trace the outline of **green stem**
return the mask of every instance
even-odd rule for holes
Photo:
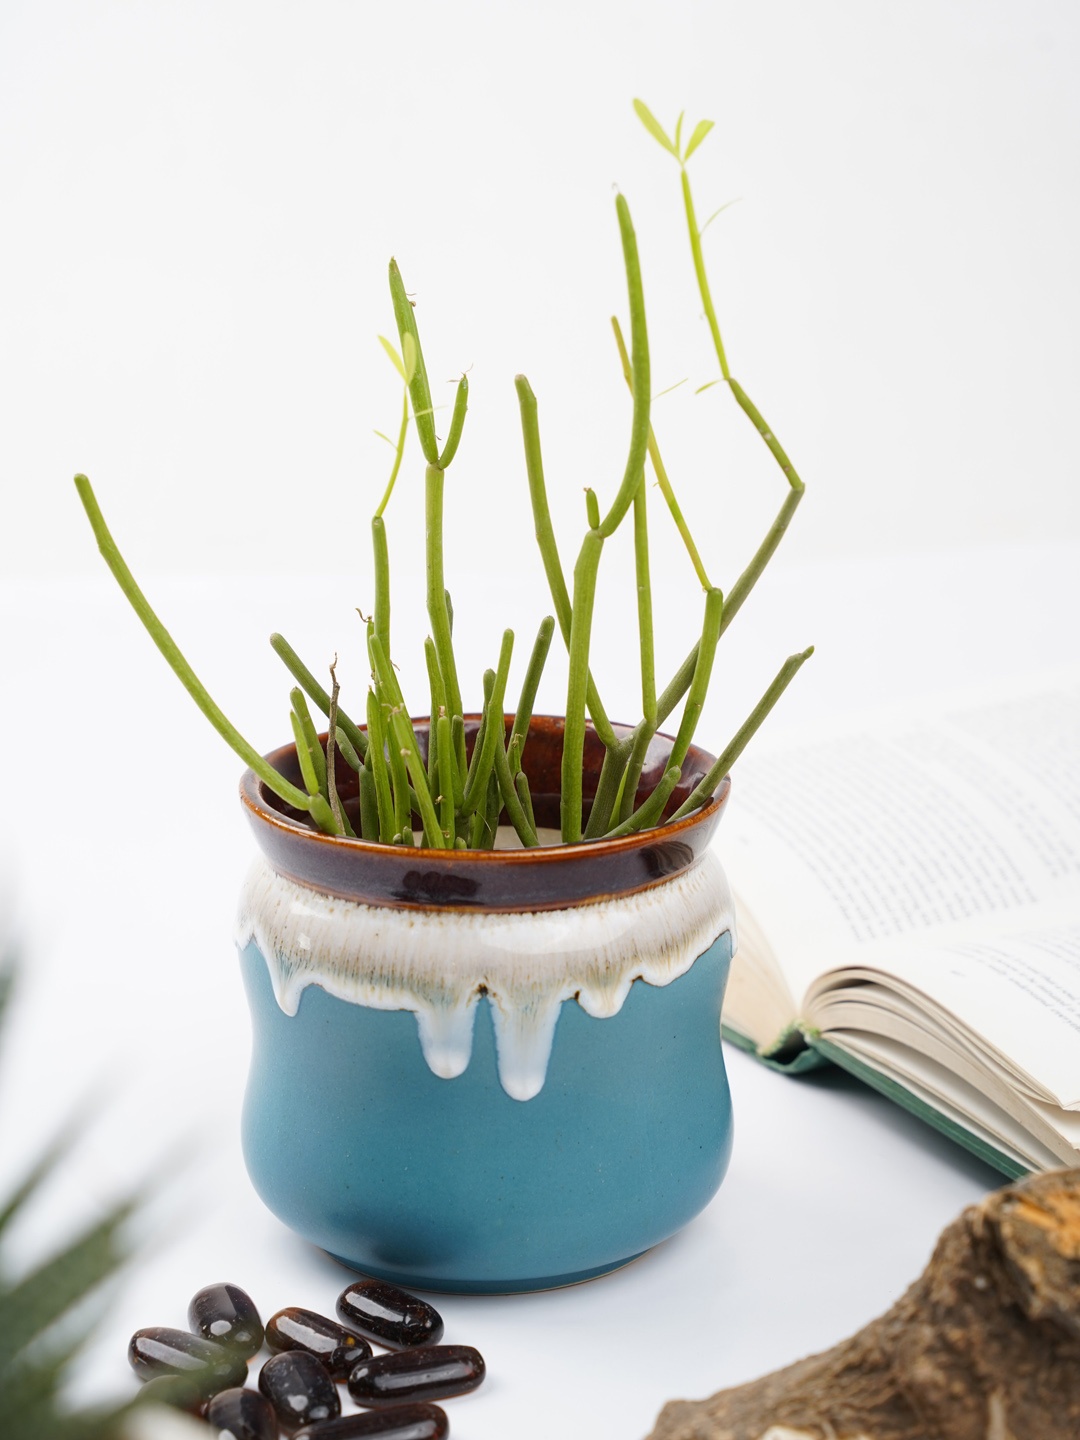
[[[409,395],[407,387],[403,394],[403,410],[398,439],[395,449],[395,459],[389,479],[383,495],[375,514],[376,518],[381,518],[390,499],[401,467],[407,435],[409,412]]]
[[[425,659],[428,673],[430,698],[430,712],[428,738],[428,770],[429,780],[432,785],[437,784],[439,759],[438,754],[439,742],[437,732],[438,717],[446,710],[446,697],[433,641],[429,635],[424,641]]]
[[[653,827],[660,821],[664,807],[680,778],[681,770],[679,766],[673,765],[666,770],[662,779],[649,796],[627,819],[601,837],[606,840],[633,833],[641,829]]]
[[[454,459],[459,445],[467,410],[468,392],[468,381],[466,376],[462,374],[457,388],[449,435],[437,462],[440,469],[446,470]]]
[[[275,633],[270,636],[270,645],[311,700],[328,716],[330,700],[327,693],[282,635]],[[366,754],[367,738],[343,710],[339,709],[338,723],[348,736],[358,754],[362,757]]]
[[[619,817],[621,823],[628,820],[634,809],[641,775],[649,746],[658,727],[657,720],[650,721],[643,719],[635,729],[632,739],[632,746],[627,764],[619,797]],[[603,833],[602,830],[593,833]]]
[[[625,738],[615,747],[606,752],[590,813],[582,838],[588,840],[599,838],[607,828],[620,792],[632,743],[631,739]]]
[[[495,683],[495,671],[489,668],[483,674],[483,706],[480,720],[474,740],[472,755],[466,773],[464,787],[467,796],[475,783],[475,776],[480,763],[484,748],[487,725],[487,708]]]
[[[454,761],[450,720],[444,711],[438,717],[437,723],[439,776],[441,792],[439,796],[441,830],[450,847],[454,848],[456,839],[455,818],[455,806]]]
[[[519,756],[523,755],[541,677],[550,648],[554,629],[554,618],[547,615],[541,622],[524,677],[511,733],[511,740],[516,738],[519,743]]]
[[[690,559],[702,588],[708,590],[711,585],[699,553],[677,500],[660,453],[653,429],[650,423],[647,446],[648,452],[658,484]],[[617,317],[612,317],[611,321],[621,361],[624,377],[629,387],[633,390],[633,380],[630,361]]]
[[[647,508],[647,492],[644,470],[634,500],[635,565],[637,588],[639,640],[643,715],[647,723],[656,724],[656,705],[655,658]]]
[[[673,819],[682,819],[708,800],[774,706],[795,675],[814,650],[812,646],[803,652],[789,657],[748,717],[703,779],[675,813]]]
[[[455,808],[460,809],[463,802],[464,786],[464,769],[463,758],[466,752],[464,725],[463,715],[454,715],[451,719],[451,733],[454,757],[453,774]],[[463,762],[459,764],[459,756]]]
[[[589,529],[598,529],[600,525],[600,518],[599,502],[595,490],[590,487],[585,487],[587,521]]]
[[[317,732],[306,703],[303,693],[297,686],[290,691],[290,699],[292,706],[300,721],[307,751],[311,757],[316,779],[316,789],[325,799],[329,800],[327,777],[326,760],[319,743]],[[308,779],[305,773],[305,784]]]
[[[369,689],[367,700],[367,716],[369,743],[367,758],[367,765],[372,771],[376,792],[379,821],[379,838],[384,845],[391,843],[395,830],[401,827],[397,825],[386,754],[385,733],[380,702],[374,690]]]
[[[443,570],[443,506],[444,472],[436,465],[430,463],[427,467],[425,493],[426,531],[427,605],[439,667],[446,693],[448,710],[451,715],[463,713],[455,659],[453,649]]]
[[[377,843],[381,838],[381,823],[376,785],[372,768],[368,766],[361,769],[359,781],[361,832],[362,838],[366,841]]]
[[[564,644],[569,645],[572,607],[552,524],[544,476],[537,415],[537,402],[525,375],[518,375],[514,381],[518,396],[527,471],[535,533],[551,596]],[[596,732],[607,750],[616,745],[617,739],[590,674],[587,689],[587,704]]]
[[[731,391],[740,407],[751,421],[789,482],[793,492],[800,496],[804,490],[804,485],[786,453],[755,406],[737,380],[728,376],[728,380]]]
[[[461,812],[466,816],[474,812],[488,792],[488,783],[494,769],[496,749],[504,745],[505,733],[504,710],[505,692],[514,638],[513,630],[504,631],[498,666],[485,707],[483,741],[480,756],[471,772],[462,797]],[[493,723],[492,715],[498,717]]]
[[[633,385],[633,407],[630,444],[622,482],[611,508],[598,528],[602,538],[608,538],[615,531],[629,508],[642,477],[647,446],[651,397],[651,373],[643,289],[636,240],[628,206],[623,195],[618,195],[616,202],[625,266],[630,316]]]
[[[711,588],[706,597],[702,633],[699,643],[696,663],[679,729],[669,759],[669,764],[681,767],[690,746],[708,690],[720,632],[723,607],[723,596],[719,589]]]
[[[581,838],[582,798],[582,781],[586,702],[592,622],[598,570],[605,536],[598,530],[590,530],[585,536],[574,573],[574,596],[570,629],[569,668],[561,774],[560,818],[563,843],[577,843]]]
[[[731,379],[707,276],[701,244],[701,232],[698,228],[687,169],[683,166],[681,172],[682,191],[695,273],[706,319],[709,326],[722,375],[726,381]]]
[[[391,595],[389,561],[385,523],[380,513],[376,514],[371,521],[375,581],[374,628],[386,653],[390,655],[390,635]]]
[[[514,778],[511,774],[504,745],[501,740],[495,748],[495,772],[498,780],[500,793],[510,821],[524,846],[530,848],[538,846],[538,839],[535,831],[530,823],[520,800]]]
[[[336,731],[336,745],[339,752],[351,768],[358,773],[364,768],[364,764],[343,730],[339,725]]]
[[[336,675],[336,655],[335,661],[330,667],[332,683],[329,723],[326,746],[325,763],[327,782],[327,797],[333,814],[342,832],[348,836],[355,838],[355,833],[341,803],[337,788],[335,754],[336,750],[337,720],[339,686]]]
[[[391,294],[403,355],[405,351],[404,338],[406,334],[411,335],[416,348],[416,365],[408,387],[418,436],[425,460],[431,465],[438,464],[439,452],[434,423],[430,389],[413,307],[406,293],[396,261],[392,259],[389,266],[389,280]]]
[[[75,485],[95,535],[100,552],[122,591],[152,639],[197,706],[223,738],[273,793],[295,808],[306,811],[311,809],[310,798],[272,767],[231,723],[210,696],[137,585],[107,527],[88,478],[80,473],[75,478]]]

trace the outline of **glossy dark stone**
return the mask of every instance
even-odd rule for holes
[[[324,1365],[333,1379],[344,1381],[356,1363],[371,1356],[371,1346],[363,1339],[334,1320],[302,1308],[290,1307],[276,1313],[267,1323],[265,1337],[268,1347],[275,1352],[303,1350],[315,1355]]]
[[[344,1290],[337,1301],[337,1311],[342,1320],[361,1334],[381,1345],[396,1348],[423,1346],[437,1343],[443,1334],[443,1321],[438,1312],[428,1303],[385,1281],[368,1279],[356,1282]]]
[[[192,1415],[201,1416],[206,1404],[206,1394],[198,1384],[187,1378],[177,1375],[161,1375],[145,1382],[138,1396],[140,1402],[159,1404],[182,1410]]]
[[[446,1413],[437,1406],[421,1403],[392,1406],[386,1409],[351,1415],[305,1428],[296,1434],[293,1440],[364,1440],[368,1437],[374,1437],[378,1440],[444,1440],[449,1434],[449,1425]]]
[[[259,1377],[259,1388],[271,1402],[282,1426],[290,1432],[302,1426],[337,1417],[340,1413],[340,1400],[337,1390],[324,1365],[307,1351],[293,1350],[274,1355],[263,1365]]]
[[[228,1348],[246,1360],[255,1355],[263,1343],[263,1328],[257,1309],[248,1294],[238,1286],[228,1283],[221,1283],[204,1287],[192,1299],[188,1308],[188,1322],[192,1331]]]
[[[206,1397],[230,1386],[242,1386],[247,1376],[247,1366],[241,1358],[220,1345],[192,1333],[164,1327],[153,1327],[137,1331],[129,1341],[128,1356],[130,1364],[140,1378],[148,1380],[160,1376],[182,1376],[196,1383]]]
[[[480,1385],[486,1373],[484,1360],[478,1351],[469,1346],[449,1345],[427,1347],[381,1355],[360,1363],[354,1369],[348,1380],[349,1392],[358,1405],[366,1407],[387,1406],[411,1399],[432,1400],[470,1392]]]
[[[265,1396],[253,1390],[244,1388],[231,1388],[217,1394],[206,1407],[205,1418],[219,1435],[219,1440],[278,1440],[278,1424],[273,1405]]]

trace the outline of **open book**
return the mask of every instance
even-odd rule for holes
[[[796,1072],[828,1060],[835,1061],[961,1142],[1009,1176],[1080,1162],[1080,672],[1069,672],[1038,685],[900,710],[824,733],[776,744],[764,733],[741,761],[720,845],[736,898],[739,942],[723,1016],[726,1036],[776,1067]]]

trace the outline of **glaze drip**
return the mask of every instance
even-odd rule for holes
[[[253,941],[265,959],[278,1004],[286,1014],[296,1014],[304,988],[315,983],[340,1000],[386,1010],[406,1009],[415,1012],[423,1055],[433,1074],[450,1079],[463,1073],[470,1062],[476,1005],[485,994],[492,1010],[501,1086],[512,1099],[531,1100],[543,1088],[561,1004],[574,998],[591,1017],[606,1018],[618,1014],[635,979],[661,987],[677,979],[725,932],[735,933],[731,894],[719,861],[708,851],[694,867],[649,890],[568,909],[506,914],[455,910],[418,910],[371,906],[318,893],[279,875],[261,858],[252,866],[241,895],[235,939],[242,950]]]

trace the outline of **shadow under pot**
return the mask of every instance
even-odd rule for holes
[[[732,1113],[718,1025],[734,938],[731,897],[721,866],[708,847],[730,790],[727,778],[698,811],[649,831],[611,840],[478,851],[407,849],[318,834],[247,771],[240,794],[262,854],[247,877],[239,907],[237,938],[255,1031],[242,1128],[245,1158],[254,1186],[268,1207],[297,1233],[359,1271],[412,1287],[451,1292],[520,1292],[567,1284],[613,1271],[679,1230],[703,1209],[722,1182],[730,1154]],[[541,839],[557,840],[563,721],[535,716],[524,751]],[[714,757],[692,746],[666,811],[673,814],[711,766]],[[639,796],[659,782],[672,741],[657,735],[646,759]],[[585,806],[595,791],[604,751],[589,729],[585,757]],[[341,761],[336,778],[347,810],[356,805],[356,774]],[[299,763],[291,745],[267,758],[297,783]],[[413,722],[423,749],[428,722]],[[477,724],[466,721],[470,748]]]

